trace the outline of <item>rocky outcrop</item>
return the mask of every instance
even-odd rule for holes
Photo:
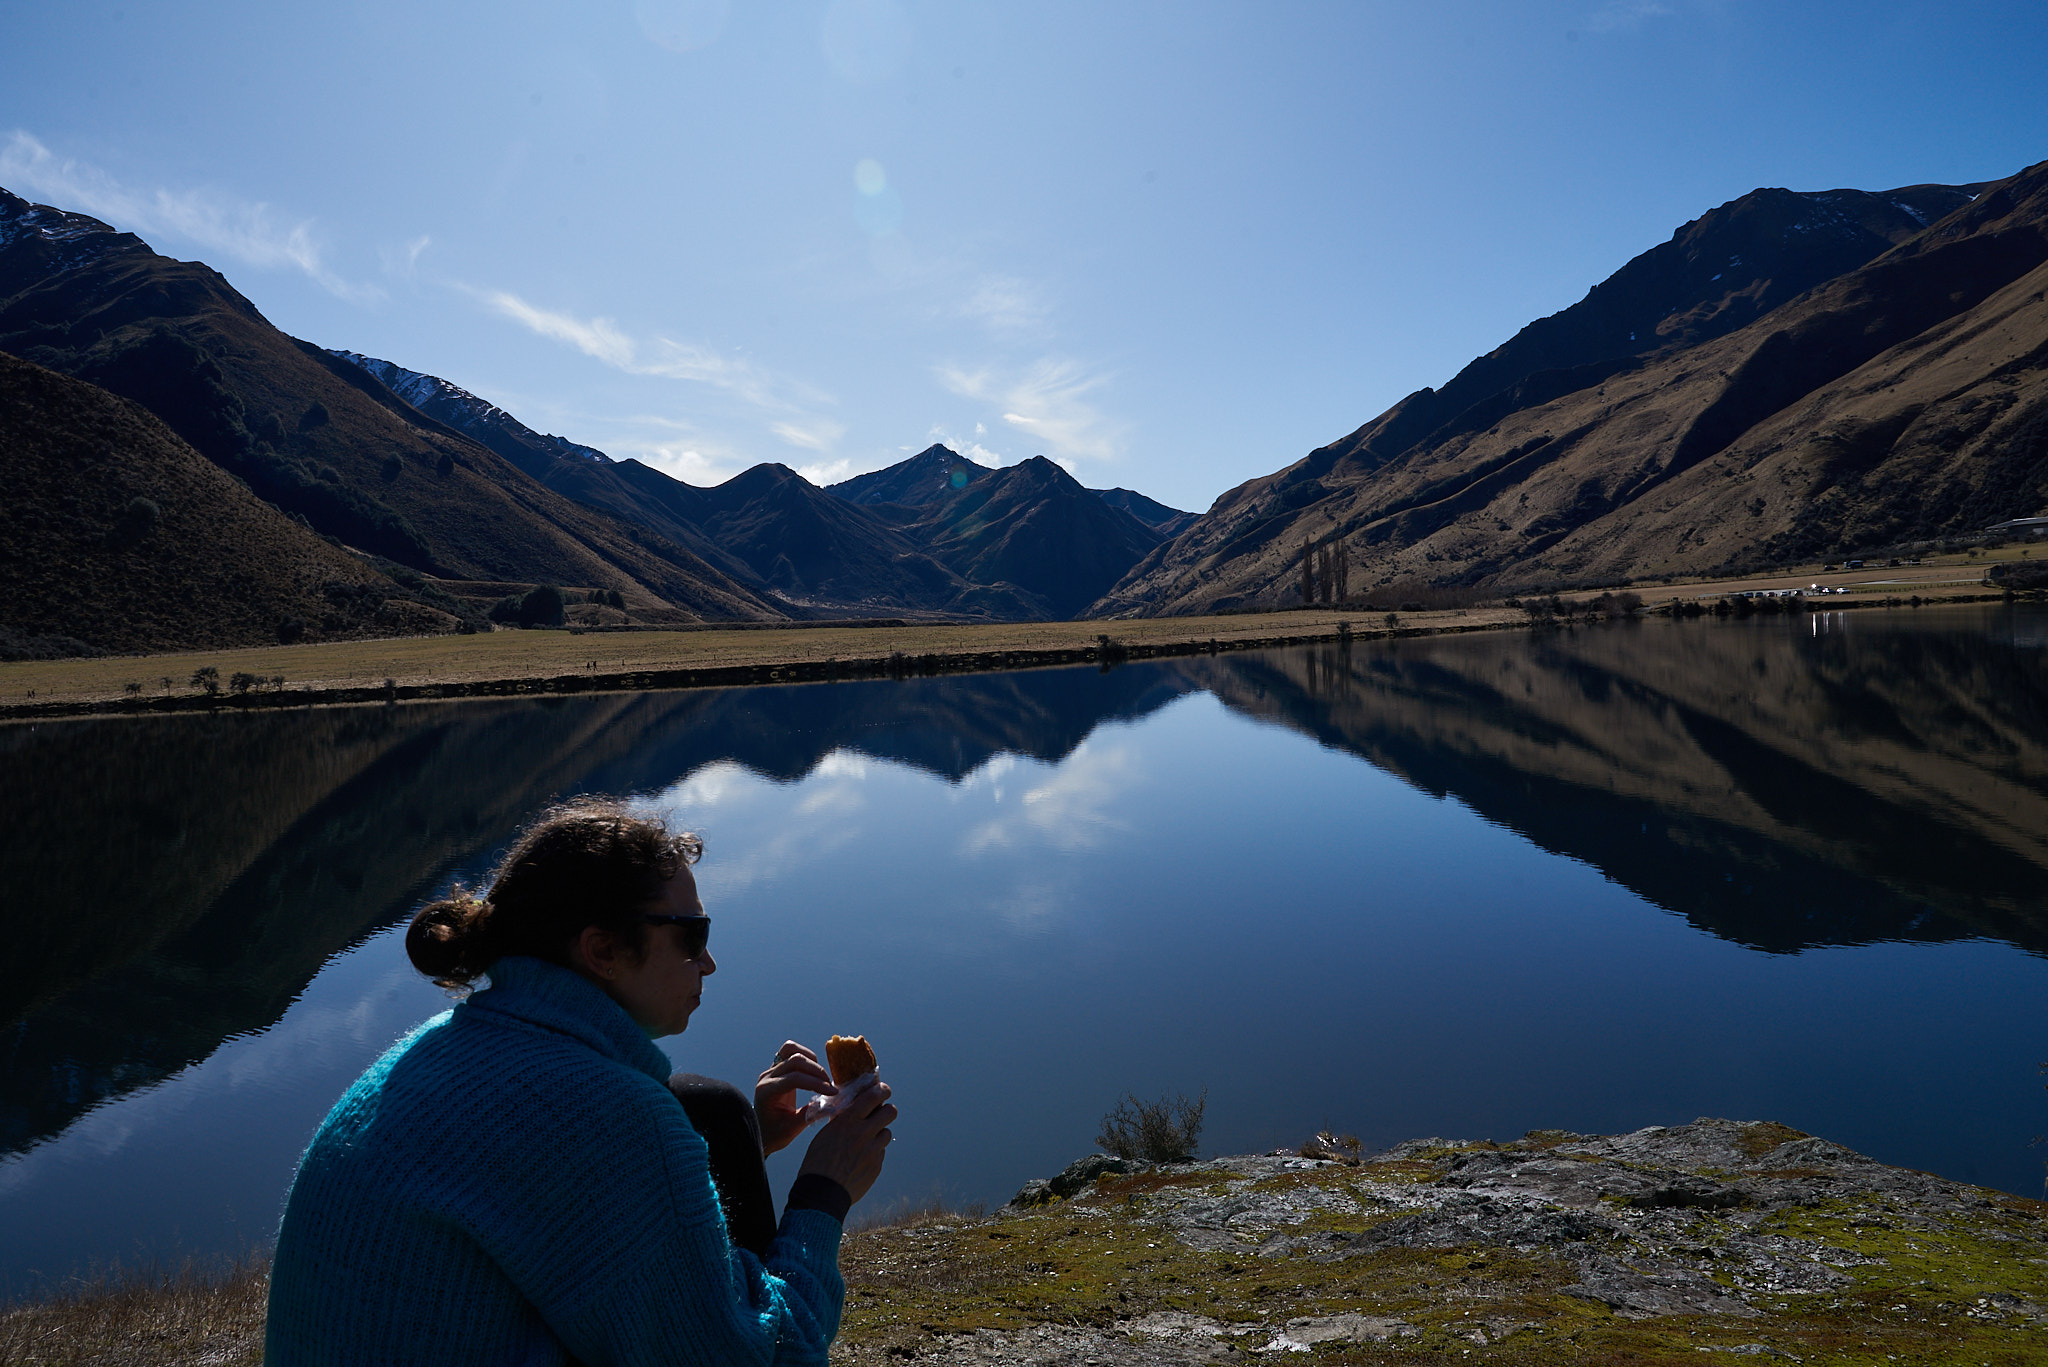
[[[1318,1350],[1328,1344],[1398,1344],[1404,1361],[1469,1362],[1478,1347],[1518,1360],[1689,1360],[1699,1351],[1745,1355],[1984,1360],[2033,1352],[2048,1324],[2048,1205],[1897,1168],[1777,1124],[1705,1120],[1606,1137],[1543,1130],[1507,1144],[1419,1139],[1362,1159],[1307,1158],[1287,1152],[1116,1172],[1098,1155],[1095,1180],[1077,1185],[1080,1163],[1054,1179],[1075,1193],[1062,1200],[1036,1182],[992,1219],[881,1230],[850,1238],[843,1260],[852,1294],[836,1359],[878,1361],[1183,1364]]]

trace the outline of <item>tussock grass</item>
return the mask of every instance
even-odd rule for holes
[[[950,1203],[937,1191],[921,1199],[904,1198],[894,1203],[864,1212],[856,1208],[848,1220],[847,1231],[851,1234],[924,1229],[987,1219],[987,1209],[983,1202],[974,1202],[959,1207]]]
[[[267,1257],[249,1257],[224,1266],[186,1262],[175,1268],[153,1266],[102,1273],[65,1284],[53,1295],[0,1308],[0,1367],[143,1367],[238,1367],[261,1362],[270,1264]]]

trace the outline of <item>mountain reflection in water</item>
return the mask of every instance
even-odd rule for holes
[[[1236,710],[1282,722],[1464,805],[1552,851],[1581,860],[1704,930],[1756,949],[1790,952],[1819,945],[1992,936],[2037,953],[2048,948],[2048,688],[2040,647],[2007,630],[1954,631],[1888,621],[1880,627],[1834,614],[1795,626],[1768,620],[1742,624],[1657,623],[1518,636],[1438,638],[1197,662],[1187,673]]]
[[[2041,673],[2041,615],[2018,610],[1667,624],[1397,641],[1130,665],[924,680],[46,725],[0,729],[0,876],[10,890],[0,977],[0,1153],[20,1152],[60,1132],[86,1109],[160,1079],[277,1020],[330,958],[404,916],[454,871],[473,866],[543,804],[580,791],[656,791],[721,760],[791,781],[842,749],[917,767],[956,782],[1002,752],[1058,762],[1107,719],[1138,719],[1193,690],[1357,756],[1603,873],[1708,932],[1759,950],[1989,936],[2040,954],[2048,945],[2040,888],[2048,865],[2048,688]]]

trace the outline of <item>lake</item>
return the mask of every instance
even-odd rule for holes
[[[1421,1135],[1509,1138],[1536,1127],[1611,1133],[1709,1115],[1782,1121],[1899,1165],[2040,1196],[2048,1040],[2048,610],[2024,604],[1483,633],[1073,669],[803,686],[95,721],[0,728],[0,858],[8,952],[0,969],[0,1292],[108,1264],[261,1248],[270,1240],[299,1150],[345,1085],[398,1035],[449,1004],[403,958],[404,919],[454,881],[481,878],[518,826],[553,799],[581,792],[634,793],[707,840],[699,875],[719,966],[688,1033],[662,1042],[677,1065],[749,1083],[783,1039],[867,1033],[904,1111],[873,1209],[929,1198],[995,1204],[1085,1152],[1120,1096],[1206,1095],[1205,1154],[1293,1146],[1326,1125],[1378,1146]],[[771,1162],[778,1193],[795,1174],[795,1151]]]

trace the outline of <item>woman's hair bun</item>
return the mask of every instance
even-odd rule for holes
[[[418,910],[407,931],[406,950],[414,967],[446,989],[468,988],[504,956],[532,957],[573,969],[575,946],[582,931],[593,926],[613,934],[636,955],[644,950],[647,929],[641,915],[661,897],[666,883],[702,855],[702,841],[692,833],[671,833],[658,814],[636,812],[618,800],[593,796],[574,799],[543,811],[503,856],[482,895],[464,886]]]
[[[488,952],[487,943],[491,906],[466,889],[457,889],[450,897],[427,904],[415,914],[406,932],[405,949],[415,969],[447,989],[463,987],[485,971],[495,955]]]

